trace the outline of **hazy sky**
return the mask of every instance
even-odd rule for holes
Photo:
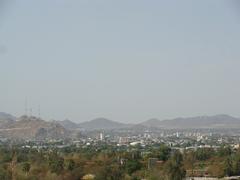
[[[44,0],[38,1],[28,0],[0,1],[0,111],[8,112],[18,116],[24,114],[25,99],[28,98],[28,106],[33,109],[33,113],[37,114],[38,105],[41,106],[42,118],[62,120],[66,118],[79,122],[99,117],[103,117],[122,122],[138,122],[155,117],[161,119],[183,116],[210,115],[222,113],[240,116],[240,4],[235,1],[210,0],[192,1],[162,1],[122,0],[118,1],[62,0]]]

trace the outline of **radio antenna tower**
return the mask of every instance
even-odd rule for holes
[[[25,115],[28,116],[28,105],[27,96],[25,99]]]
[[[40,105],[38,105],[38,114],[39,120],[41,117]]]

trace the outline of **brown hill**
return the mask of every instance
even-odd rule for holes
[[[23,116],[18,119],[6,125],[0,129],[0,135],[3,137],[14,139],[32,139],[38,140],[53,139],[62,139],[68,137],[69,133],[64,127],[57,123],[53,122],[48,122],[43,120],[39,118],[33,117]]]

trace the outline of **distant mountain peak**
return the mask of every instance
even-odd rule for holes
[[[161,122],[159,119],[155,118],[152,118],[148,120],[141,123],[139,124],[149,127],[153,127],[157,125]]]
[[[119,123],[117,122],[103,117],[98,117],[100,118],[96,118],[89,121],[87,122],[114,122]]]
[[[62,121],[55,121],[60,124],[65,128],[68,129],[74,129],[78,128],[78,124],[68,119],[66,119]]]
[[[16,120],[16,117],[8,113],[2,112],[0,112],[0,120],[7,120],[5,119],[12,120]]]
[[[89,121],[83,122],[79,124],[79,127],[86,129],[115,129],[125,127],[128,125],[119,122],[113,121],[103,117],[99,117]]]

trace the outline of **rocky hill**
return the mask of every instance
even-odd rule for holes
[[[44,120],[34,117],[23,116],[14,121],[13,121],[0,129],[0,136],[3,137],[15,139],[30,139],[28,140],[34,139],[38,140],[51,139],[62,139],[68,137],[69,133],[64,127],[57,123],[44,121]]]

